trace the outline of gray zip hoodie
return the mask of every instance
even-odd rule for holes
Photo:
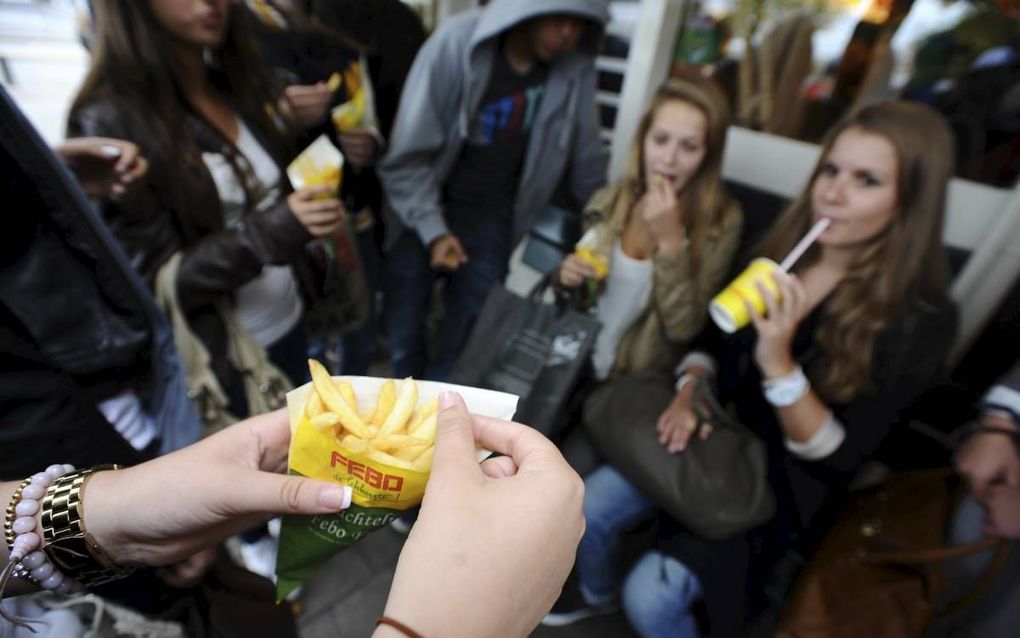
[[[467,11],[450,18],[422,47],[407,78],[388,150],[378,167],[387,201],[387,246],[392,246],[405,228],[414,229],[426,246],[449,231],[441,207],[442,186],[461,152],[488,82],[500,35],[515,25],[541,15],[567,13],[582,16],[599,26],[588,30],[576,49],[555,59],[550,68],[545,91],[531,134],[514,205],[513,241],[516,245],[563,181],[577,201],[584,203],[606,181],[607,155],[599,137],[594,60],[602,29],[608,17],[607,0],[494,0],[484,8]]]

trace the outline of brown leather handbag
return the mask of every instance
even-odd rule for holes
[[[943,538],[959,492],[951,469],[912,472],[892,477],[880,486],[860,493],[840,511],[836,522],[800,576],[785,609],[776,635],[782,638],[907,638],[925,635],[931,622],[939,617],[955,614],[981,597],[989,589],[1005,563],[1010,545],[995,538],[956,547],[945,547]],[[948,579],[944,567],[947,560],[994,549],[995,555],[982,579],[964,596],[948,603],[941,603]]]

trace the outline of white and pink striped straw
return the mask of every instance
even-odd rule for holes
[[[823,218],[818,220],[808,232],[798,243],[783,260],[780,265],[780,269],[785,272],[789,270],[818,237],[826,230],[831,223],[830,218]]]

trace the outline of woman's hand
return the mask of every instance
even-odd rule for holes
[[[687,383],[675,396],[673,400],[660,416],[656,425],[659,443],[663,445],[671,454],[683,451],[696,431],[698,420],[693,408],[693,397],[694,383]],[[711,432],[711,425],[703,424],[699,435],[702,440],[707,439]]]
[[[955,460],[956,469],[967,482],[976,500],[981,501],[990,487],[1000,483],[1012,487],[1020,487],[1020,457],[1015,446],[1010,443],[1006,435],[999,433],[977,432],[968,438],[957,454]],[[1016,431],[1016,426],[1009,418],[992,414],[984,414],[980,420],[981,425]]]
[[[756,284],[765,301],[766,315],[762,316],[751,304],[745,301],[758,335],[754,355],[759,368],[766,379],[777,378],[791,373],[797,366],[792,354],[792,342],[798,326],[808,311],[807,293],[800,281],[794,276],[778,270],[773,273],[773,277],[779,289],[778,295],[759,280]]]
[[[350,505],[350,487],[282,474],[286,472],[290,431],[286,409],[243,421],[189,447],[129,469],[96,473],[85,488],[85,525],[101,547],[117,564],[168,565],[190,557],[226,538],[276,514],[333,514]]]
[[[343,133],[339,135],[339,141],[346,160],[354,167],[363,167],[371,164],[375,157],[378,147],[375,138],[367,131],[358,130]]]
[[[563,261],[557,270],[555,277],[558,284],[563,287],[572,288],[579,286],[588,279],[598,278],[598,274],[593,266],[583,260],[575,254],[570,253]]]
[[[317,186],[300,189],[290,194],[287,199],[288,206],[298,220],[313,237],[319,238],[332,235],[337,229],[346,216],[346,211],[342,203],[335,196],[334,189],[328,186]]]
[[[986,534],[1014,540],[1020,540],[1020,486],[996,485],[989,488],[981,502],[986,511],[986,518],[984,528]]]
[[[570,570],[585,525],[582,513],[583,483],[551,442],[534,430],[515,423],[470,415],[458,394],[441,394],[434,464],[420,514],[402,550],[384,614],[403,623],[425,636],[440,636],[453,634],[467,636],[523,636],[529,633],[555,601]],[[477,464],[475,454],[475,444],[506,455]],[[398,635],[390,629],[380,628],[375,635]]]
[[[140,153],[138,146],[134,143],[118,139],[99,137],[83,137],[68,139],[54,149],[73,173],[86,194],[91,197],[108,198],[117,201],[130,197],[143,182],[149,168],[148,162]]]
[[[677,196],[670,182],[662,177],[654,176],[647,192],[643,195],[639,204],[642,216],[655,239],[657,248],[661,252],[679,252],[686,241],[686,232],[683,222],[683,215],[678,202]]]
[[[319,125],[326,119],[326,115],[333,96],[333,91],[329,88],[328,83],[324,81],[309,85],[293,85],[287,86],[278,102],[278,107],[282,115],[293,125],[301,129],[307,129]]]

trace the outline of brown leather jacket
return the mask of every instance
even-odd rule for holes
[[[740,206],[732,200],[727,204],[721,223],[709,232],[702,252],[700,269],[693,271],[689,246],[676,255],[652,254],[653,284],[648,305],[624,334],[617,348],[612,375],[671,369],[692,340],[705,325],[709,301],[725,283],[724,279],[738,247],[743,218]],[[598,250],[603,254],[612,254],[612,245],[621,237],[633,199],[625,190],[622,181],[617,181],[596,192],[584,210],[584,228],[596,228],[599,245]]]
[[[184,251],[177,282],[178,295],[190,325],[210,351],[214,370],[221,381],[227,379],[226,332],[211,303],[216,299],[231,298],[236,290],[259,275],[265,264],[291,264],[307,303],[315,299],[323,284],[306,248],[312,238],[290,210],[284,197],[270,210],[246,216],[238,227],[226,228],[216,186],[200,157],[163,157],[155,153],[149,124],[121,99],[109,98],[94,102],[70,114],[68,136],[105,136],[135,142],[151,164],[146,183],[127,202],[100,201],[101,213],[129,256],[131,263],[151,286],[160,267],[177,251]],[[187,123],[200,152],[230,152],[233,145],[202,119],[193,115]],[[268,142],[264,132],[252,131],[283,168],[287,159]]]

